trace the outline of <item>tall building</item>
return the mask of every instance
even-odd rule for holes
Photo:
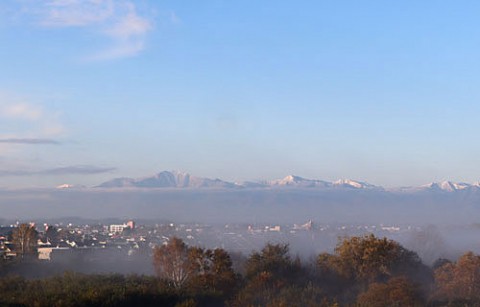
[[[127,223],[121,224],[113,224],[109,225],[109,231],[112,233],[122,233],[125,228],[129,228],[132,230],[136,229],[135,228],[135,223],[133,220],[129,220]]]
[[[130,220],[126,223],[127,227],[128,227],[132,230],[136,229],[135,228],[135,222],[132,220]]]

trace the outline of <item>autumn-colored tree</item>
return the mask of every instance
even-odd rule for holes
[[[455,278],[456,264],[451,262],[447,262],[437,268],[434,273],[435,283],[435,290],[433,295],[435,300],[450,300],[457,296],[456,291],[456,284]]]
[[[172,238],[168,244],[154,249],[154,265],[158,276],[170,282],[176,289],[185,288],[194,293],[213,293],[218,296],[225,297],[231,294],[236,285],[237,277],[232,267],[232,263],[229,255],[224,249],[205,250],[198,247],[188,247],[180,238]]]
[[[330,256],[321,253],[318,259],[318,265],[321,267],[329,267],[345,278],[364,282],[368,283],[387,280],[391,277],[399,275],[408,275],[416,270],[425,268],[417,254],[404,248],[398,243],[392,240],[385,238],[377,238],[372,234],[367,236],[346,238],[342,239],[337,245],[334,255]]]
[[[334,307],[339,307],[334,299],[329,299],[326,295],[325,291],[321,288],[313,285],[309,284],[305,286],[288,286],[283,288],[269,301],[266,304],[267,307]]]
[[[452,263],[452,261],[448,259],[444,258],[439,258],[435,260],[432,265],[432,269],[435,270],[448,263]]]
[[[189,279],[192,273],[192,266],[189,260],[189,247],[180,239],[173,236],[167,244],[160,247],[157,246],[154,250],[153,259],[154,268],[159,277],[169,282],[174,287],[178,289],[182,287]]]
[[[447,262],[435,270],[435,288],[434,299],[439,300],[447,300],[451,302],[458,300],[465,300],[471,302],[476,302],[480,303],[480,256],[476,255],[471,252],[467,252],[459,258],[456,263]]]
[[[369,287],[367,291],[359,295],[357,302],[357,306],[379,307],[390,306],[425,306],[425,302],[419,287],[412,283],[406,277],[396,277],[391,279],[386,283],[372,283]]]
[[[22,258],[28,255],[35,255],[37,251],[36,249],[37,243],[37,238],[38,234],[34,227],[29,224],[24,223],[15,228],[12,233],[12,240],[15,247],[16,253]]]
[[[480,256],[476,255],[471,252],[468,252],[458,259],[456,267],[454,279],[458,284],[459,291],[461,289],[460,295],[464,298],[471,300],[476,299],[476,300],[480,299]]]

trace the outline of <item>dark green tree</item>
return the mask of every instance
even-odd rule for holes
[[[54,246],[55,246],[58,244],[60,235],[59,234],[58,230],[55,226],[51,226],[49,225],[45,233],[45,236],[48,241]]]
[[[281,292],[290,287],[295,287],[291,289],[299,289],[305,285],[308,281],[299,259],[292,259],[289,252],[289,246],[286,244],[268,244],[259,252],[253,252],[245,264],[245,272],[246,282],[242,290],[240,291],[232,304],[235,306],[266,306],[273,303]]]
[[[225,298],[232,294],[235,289],[238,279],[232,267],[232,262],[228,253],[224,249],[205,250],[198,248],[192,248],[189,253],[190,257],[190,262],[192,266],[192,277],[189,283],[189,287],[193,290],[198,292],[205,291]]]

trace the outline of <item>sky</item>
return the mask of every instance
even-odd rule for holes
[[[144,177],[166,170],[179,170],[199,176],[235,181],[277,179],[290,174],[324,180],[349,178],[387,187],[416,185],[445,180],[475,182],[480,180],[480,144],[478,140],[480,105],[480,3],[476,1],[263,1],[43,0],[1,0],[0,5],[0,187],[51,187],[66,183],[93,186],[115,177]]]

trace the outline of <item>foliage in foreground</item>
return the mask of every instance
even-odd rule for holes
[[[333,254],[319,254],[315,263],[306,264],[290,255],[288,244],[267,244],[262,250],[253,252],[243,263],[243,276],[234,271],[230,254],[221,249],[209,250],[187,246],[181,239],[172,238],[170,244],[154,249],[153,262],[158,276],[90,275],[68,272],[63,275],[41,279],[27,279],[9,276],[0,278],[0,306],[7,306],[480,306],[480,257],[470,252],[464,255],[456,262],[438,260],[431,269],[424,265],[415,253],[406,249],[395,241],[369,236],[346,238],[340,240]]]

